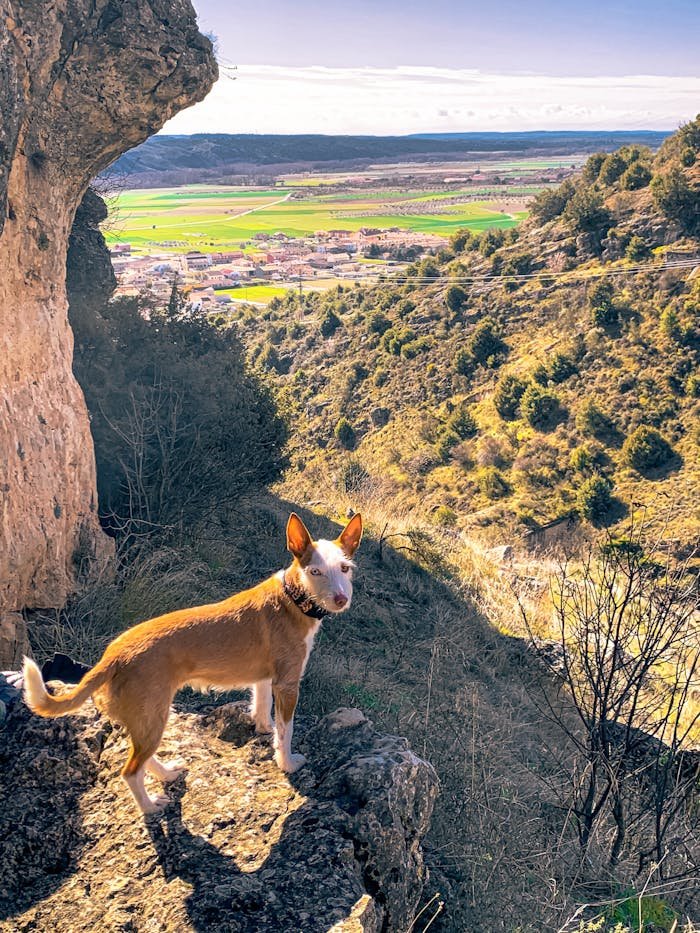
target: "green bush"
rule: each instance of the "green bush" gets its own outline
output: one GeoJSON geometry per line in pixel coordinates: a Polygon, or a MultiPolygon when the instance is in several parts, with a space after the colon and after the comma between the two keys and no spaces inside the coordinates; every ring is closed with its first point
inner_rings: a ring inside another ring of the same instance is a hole
{"type": "Polygon", "coordinates": [[[655,176],[650,184],[654,198],[661,211],[670,219],[678,222],[686,234],[693,236],[700,232],[700,189],[690,185],[684,172],[680,167],[674,166],[668,173],[655,176]]]}
{"type": "Polygon", "coordinates": [[[592,290],[589,299],[592,321],[595,326],[602,327],[608,327],[613,326],[619,323],[619,311],[613,299],[613,287],[609,282],[603,281],[594,286],[592,290]]]}
{"type": "Polygon", "coordinates": [[[577,428],[582,434],[599,438],[604,437],[613,429],[613,423],[609,415],[600,409],[595,402],[589,400],[583,402],[576,416],[575,424],[577,428]]]}
{"type": "Polygon", "coordinates": [[[639,236],[635,235],[631,237],[625,252],[626,258],[632,262],[639,262],[649,257],[650,250],[646,242],[639,236]]]}
{"type": "Polygon", "coordinates": [[[623,461],[629,466],[641,473],[658,468],[670,461],[674,455],[673,449],[667,440],[655,429],[645,425],[641,425],[625,440],[622,450],[623,461]]]}
{"type": "Polygon", "coordinates": [[[478,426],[468,407],[463,404],[455,410],[446,422],[446,430],[455,434],[461,441],[475,436],[478,430],[478,426]]]}
{"type": "Polygon", "coordinates": [[[436,524],[442,527],[452,527],[456,524],[458,516],[454,510],[448,506],[442,505],[437,508],[433,514],[433,519],[436,524]]]}
{"type": "Polygon", "coordinates": [[[495,466],[490,466],[482,469],[479,473],[477,482],[481,493],[491,500],[495,500],[506,497],[510,494],[510,487],[500,471],[495,466]]]}
{"type": "Polygon", "coordinates": [[[368,318],[368,328],[371,333],[382,335],[391,327],[391,322],[387,316],[381,311],[376,311],[368,318]]]}
{"type": "Polygon", "coordinates": [[[577,510],[582,517],[593,522],[597,522],[605,518],[609,511],[612,504],[611,485],[607,479],[599,475],[595,475],[584,481],[577,492],[576,501],[577,510]]]}
{"type": "Polygon", "coordinates": [[[462,349],[458,350],[454,357],[453,364],[454,369],[459,375],[468,376],[472,375],[474,371],[475,365],[473,357],[470,351],[463,347],[462,349]]]}
{"type": "Polygon", "coordinates": [[[639,190],[649,185],[652,177],[652,173],[648,166],[639,161],[634,161],[621,176],[620,183],[622,188],[628,190],[639,190]]]}
{"type": "Polygon", "coordinates": [[[356,434],[350,422],[345,417],[341,417],[337,423],[334,432],[335,436],[339,442],[344,448],[349,450],[354,448],[356,441],[356,434]]]}
{"type": "Polygon", "coordinates": [[[544,189],[535,196],[529,206],[534,217],[543,223],[550,221],[562,214],[575,192],[575,188],[571,181],[567,180],[556,189],[544,189]]]}
{"type": "Polygon", "coordinates": [[[530,425],[541,430],[546,430],[554,426],[561,413],[560,400],[556,394],[548,391],[537,384],[530,384],[521,398],[520,406],[523,415],[530,425]]]}
{"type": "Polygon", "coordinates": [[[614,152],[607,155],[601,166],[598,178],[601,183],[608,186],[613,184],[620,178],[627,168],[627,163],[618,152],[614,152]]]}
{"type": "Polygon", "coordinates": [[[560,352],[554,354],[549,362],[548,369],[548,374],[549,378],[553,383],[558,384],[563,382],[577,372],[576,367],[572,359],[566,354],[560,352]]]}
{"type": "Polygon", "coordinates": [[[505,420],[513,420],[518,417],[521,399],[527,387],[527,383],[512,374],[501,378],[496,386],[493,397],[494,405],[499,415],[505,420]]]}
{"type": "Polygon", "coordinates": [[[397,356],[401,354],[402,347],[415,339],[416,335],[414,329],[403,327],[392,327],[383,334],[382,341],[382,346],[384,350],[393,355],[397,356]]]}
{"type": "Polygon", "coordinates": [[[433,339],[427,336],[423,336],[402,344],[400,351],[400,355],[402,359],[412,359],[431,348],[433,344],[433,339]]]}
{"type": "Polygon", "coordinates": [[[611,216],[604,206],[601,194],[589,188],[581,188],[567,203],[564,213],[564,217],[574,232],[601,234],[611,226],[611,216]]]}
{"type": "Polygon", "coordinates": [[[327,337],[331,337],[342,324],[341,320],[331,308],[327,308],[321,320],[320,329],[322,336],[327,337]]]}
{"type": "Polygon", "coordinates": [[[586,474],[585,473],[589,472],[593,464],[593,456],[589,447],[585,445],[580,445],[572,450],[569,461],[571,468],[577,472],[586,474]]]}
{"type": "Polygon", "coordinates": [[[445,299],[446,305],[453,314],[458,314],[462,309],[467,299],[467,294],[461,286],[453,285],[446,290],[445,299]]]}
{"type": "Polygon", "coordinates": [[[476,363],[492,367],[496,366],[507,350],[507,346],[497,333],[495,322],[487,318],[478,324],[468,342],[467,349],[476,363]]]}

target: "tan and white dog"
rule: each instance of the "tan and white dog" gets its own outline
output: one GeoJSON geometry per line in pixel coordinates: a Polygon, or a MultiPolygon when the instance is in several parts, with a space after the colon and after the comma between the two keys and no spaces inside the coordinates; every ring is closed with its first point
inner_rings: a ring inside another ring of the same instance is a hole
{"type": "Polygon", "coordinates": [[[78,709],[90,696],[109,717],[121,723],[129,733],[133,749],[121,773],[143,813],[159,812],[168,802],[168,797],[149,795],[143,782],[146,770],[165,783],[173,780],[184,770],[182,762],[164,763],[156,757],[176,690],[185,685],[228,689],[252,687],[251,713],[258,732],[272,732],[272,698],[275,706],[275,761],[282,770],[292,773],[305,763],[304,756],[291,753],[293,722],[300,684],[322,617],[348,609],[352,598],[353,557],[362,537],[362,516],[355,514],[336,541],[313,540],[301,519],[293,512],[287,524],[287,545],[294,558],[291,566],[253,587],[219,603],[172,612],[137,625],[120,635],[108,646],[101,660],[86,674],[75,688],[55,698],[47,692],[38,666],[26,657],[24,664],[25,701],[34,712],[47,717],[61,716],[78,709]]]}

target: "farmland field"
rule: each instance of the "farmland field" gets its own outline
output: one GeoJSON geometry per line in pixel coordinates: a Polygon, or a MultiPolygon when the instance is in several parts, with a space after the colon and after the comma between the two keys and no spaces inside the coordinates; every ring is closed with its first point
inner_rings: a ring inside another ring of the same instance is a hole
{"type": "Polygon", "coordinates": [[[447,236],[462,226],[477,232],[491,227],[510,228],[525,216],[525,199],[533,190],[503,186],[503,195],[522,196],[522,210],[502,211],[484,189],[454,189],[438,192],[427,190],[393,190],[296,197],[294,191],[285,188],[257,189],[199,185],[174,189],[149,189],[126,191],[111,199],[111,211],[104,230],[108,244],[126,242],[146,253],[152,250],[187,251],[195,248],[206,252],[239,245],[257,233],[283,233],[291,237],[306,237],[317,231],[339,229],[356,231],[363,227],[397,228],[447,236]],[[439,201],[448,198],[450,202],[440,206],[439,201]]]}

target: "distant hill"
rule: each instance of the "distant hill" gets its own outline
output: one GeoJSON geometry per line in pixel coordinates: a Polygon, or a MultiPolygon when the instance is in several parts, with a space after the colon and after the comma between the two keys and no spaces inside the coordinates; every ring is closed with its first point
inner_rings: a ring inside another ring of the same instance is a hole
{"type": "Polygon", "coordinates": [[[657,148],[668,134],[661,132],[567,132],[425,134],[406,136],[358,136],[229,134],[157,135],[119,158],[109,170],[109,175],[126,176],[130,183],[145,187],[203,181],[222,182],[235,175],[252,173],[257,168],[269,173],[297,168],[322,169],[401,159],[411,161],[454,160],[497,153],[564,155],[575,152],[611,151],[622,145],[639,144],[657,148]]]}

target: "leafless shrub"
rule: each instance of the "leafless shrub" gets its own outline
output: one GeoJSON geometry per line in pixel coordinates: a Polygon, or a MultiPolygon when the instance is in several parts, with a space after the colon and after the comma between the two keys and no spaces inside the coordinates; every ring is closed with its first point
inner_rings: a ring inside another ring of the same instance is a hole
{"type": "MultiPolygon", "coordinates": [[[[561,563],[552,580],[553,626],[558,649],[540,656],[564,689],[564,703],[553,702],[544,691],[545,711],[567,739],[566,778],[562,786],[564,806],[569,810],[586,864],[619,868],[629,881],[646,874],[654,882],[679,877],[698,879],[700,852],[697,842],[700,818],[697,794],[700,771],[700,754],[687,747],[698,731],[700,709],[692,697],[700,676],[700,649],[698,638],[700,597],[689,559],[680,564],[658,563],[646,555],[660,551],[648,541],[642,526],[631,538],[592,548],[581,563],[561,563]]],[[[522,609],[525,624],[535,640],[526,610],[522,609]]]]}

